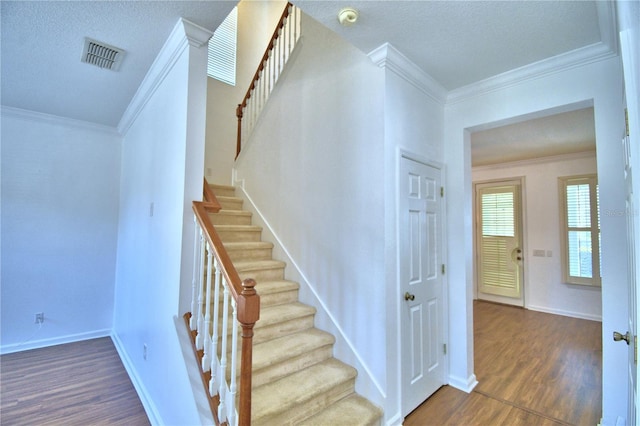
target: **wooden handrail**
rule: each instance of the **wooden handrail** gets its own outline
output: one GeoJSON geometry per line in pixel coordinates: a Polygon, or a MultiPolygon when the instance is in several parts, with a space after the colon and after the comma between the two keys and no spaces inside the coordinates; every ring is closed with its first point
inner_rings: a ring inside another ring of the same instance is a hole
{"type": "Polygon", "coordinates": [[[246,279],[242,281],[229,256],[210,218],[208,213],[220,211],[220,205],[205,178],[203,192],[205,201],[194,201],[192,207],[197,221],[203,232],[204,236],[212,249],[221,273],[228,284],[231,296],[236,300],[237,312],[237,320],[242,328],[239,399],[238,416],[238,425],[247,426],[251,424],[251,390],[252,368],[252,347],[253,327],[259,318],[260,310],[260,298],[255,289],[256,282],[252,279],[246,279]]]}
{"type": "Polygon", "coordinates": [[[208,206],[208,211],[217,212],[222,208],[215,194],[212,190],[205,177],[204,179],[203,192],[203,200],[208,206]]]}
{"type": "Polygon", "coordinates": [[[252,79],[248,89],[242,101],[236,108],[236,114],[238,121],[237,143],[236,158],[237,158],[241,150],[241,126],[243,115],[243,110],[246,106],[248,101],[251,97],[251,95],[257,84],[261,73],[264,69],[265,63],[268,59],[272,50],[274,49],[281,30],[284,26],[290,13],[290,8],[294,6],[289,2],[288,2],[280,18],[272,36],[262,57],[252,79]]]}

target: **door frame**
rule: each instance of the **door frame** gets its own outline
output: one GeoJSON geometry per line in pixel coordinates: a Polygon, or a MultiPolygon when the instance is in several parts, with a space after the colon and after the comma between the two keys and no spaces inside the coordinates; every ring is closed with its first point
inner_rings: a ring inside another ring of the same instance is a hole
{"type": "MultiPolygon", "coordinates": [[[[526,267],[528,257],[526,247],[527,236],[526,233],[527,228],[526,223],[527,218],[526,211],[526,193],[525,188],[526,180],[525,176],[517,176],[483,180],[473,181],[472,200],[473,221],[472,225],[473,235],[473,292],[475,300],[479,300],[479,272],[478,268],[479,260],[479,243],[477,226],[478,222],[477,199],[476,195],[478,186],[482,185],[497,186],[511,182],[518,182],[520,189],[520,198],[519,202],[520,216],[519,226],[520,238],[520,245],[522,248],[523,259],[522,282],[522,304],[513,304],[516,306],[528,307],[528,291],[526,267]]],[[[487,300],[501,303],[502,298],[498,297],[494,298],[490,297],[482,300],[487,300]]]]}
{"type": "MultiPolygon", "coordinates": [[[[444,164],[439,162],[430,160],[414,152],[399,148],[396,156],[395,191],[396,195],[395,208],[396,229],[395,234],[396,264],[396,281],[395,288],[398,331],[398,362],[402,363],[403,355],[401,333],[400,327],[401,323],[401,315],[404,301],[400,297],[402,288],[401,277],[400,240],[401,216],[400,206],[401,164],[404,159],[416,162],[440,171],[441,186],[444,190],[444,195],[441,200],[440,207],[441,218],[440,225],[442,236],[441,241],[442,261],[446,269],[449,257],[448,248],[446,204],[447,200],[446,181],[446,168],[444,164]]],[[[449,348],[449,294],[448,275],[445,268],[445,273],[441,275],[442,313],[442,329],[443,343],[449,348]]],[[[450,383],[449,376],[449,349],[447,353],[443,355],[443,383],[446,385],[450,383]]],[[[404,418],[402,411],[403,398],[402,385],[402,377],[400,373],[398,380],[398,386],[400,419],[404,418]]],[[[400,363],[397,370],[401,373],[400,363]]]]}

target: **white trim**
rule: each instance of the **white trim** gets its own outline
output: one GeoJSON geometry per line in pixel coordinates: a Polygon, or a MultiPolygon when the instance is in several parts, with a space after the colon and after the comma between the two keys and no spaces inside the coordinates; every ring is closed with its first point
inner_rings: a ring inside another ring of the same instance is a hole
{"type": "Polygon", "coordinates": [[[449,385],[457,389],[467,393],[471,393],[478,384],[477,377],[473,374],[465,379],[459,377],[453,376],[449,376],[449,385]]]}
{"type": "Polygon", "coordinates": [[[116,349],[132,383],[139,397],[151,424],[154,425],[164,425],[161,419],[162,419],[151,397],[148,393],[143,382],[138,375],[133,363],[127,353],[122,342],[114,331],[111,335],[112,340],[116,349]]]}
{"type": "Polygon", "coordinates": [[[71,127],[94,132],[99,132],[114,136],[121,136],[117,129],[114,127],[81,120],[74,119],[23,109],[2,105],[0,108],[0,112],[3,116],[34,122],[40,122],[53,125],[58,125],[67,127],[71,127]]]}
{"type": "Polygon", "coordinates": [[[479,171],[492,170],[502,168],[506,168],[519,167],[531,165],[542,164],[567,161],[586,158],[596,158],[596,150],[585,151],[574,153],[556,155],[552,156],[538,157],[530,159],[512,161],[486,165],[472,166],[472,172],[479,171]]]}
{"type": "Polygon", "coordinates": [[[190,21],[180,18],[171,33],[146,75],[123,115],[118,125],[118,131],[124,135],[135,121],[138,116],[144,108],[146,104],[169,73],[187,47],[192,46],[198,48],[206,44],[213,33],[206,29],[190,22],[190,21]]]}
{"type": "MultiPolygon", "coordinates": [[[[314,287],[301,269],[288,250],[252,199],[244,187],[244,180],[236,180],[237,174],[235,167],[233,173],[234,180],[232,184],[241,190],[242,198],[250,204],[257,217],[253,218],[259,220],[273,241],[282,251],[286,259],[281,259],[287,263],[287,266],[292,266],[304,285],[309,289],[317,303],[316,307],[319,307],[333,325],[335,332],[339,334],[336,338],[336,345],[339,339],[344,342],[353,356],[358,365],[355,369],[366,372],[366,377],[358,376],[357,380],[363,378],[375,386],[375,388],[383,398],[387,397],[386,391],[375,378],[370,370],[342,329],[314,287]]],[[[350,362],[350,360],[344,360],[343,361],[350,362]]],[[[317,311],[316,315],[320,314],[317,311]]]]}
{"type": "Polygon", "coordinates": [[[69,343],[110,336],[111,334],[111,329],[102,329],[83,333],[73,334],[43,339],[32,341],[28,341],[23,343],[11,344],[0,346],[0,355],[47,347],[52,346],[69,343]]]}
{"type": "MultiPolygon", "coordinates": [[[[602,315],[596,315],[588,314],[580,312],[570,311],[559,309],[551,308],[535,305],[529,305],[525,308],[534,311],[558,315],[575,318],[595,321],[602,322],[602,315]]],[[[599,287],[596,288],[599,289],[599,287]]]]}
{"type": "Polygon", "coordinates": [[[608,59],[617,55],[617,51],[612,51],[609,46],[602,42],[598,42],[572,51],[538,61],[532,64],[526,65],[453,90],[448,93],[446,101],[448,105],[461,102],[496,91],[505,89],[528,81],[537,79],[592,63],[608,59]]]}
{"type": "Polygon", "coordinates": [[[368,55],[372,62],[381,68],[390,70],[430,97],[443,106],[447,98],[447,90],[442,86],[433,78],[405,56],[390,43],[386,43],[371,51],[368,55]]]}

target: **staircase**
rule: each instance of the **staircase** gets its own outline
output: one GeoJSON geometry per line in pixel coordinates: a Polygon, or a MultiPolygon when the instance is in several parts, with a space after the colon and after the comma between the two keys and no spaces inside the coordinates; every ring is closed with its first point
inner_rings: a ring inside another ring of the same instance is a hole
{"type": "Polygon", "coordinates": [[[256,289],[260,297],[260,319],[255,325],[253,343],[252,409],[252,425],[354,425],[381,425],[382,411],[367,400],[355,393],[356,370],[332,357],[334,336],[314,327],[315,308],[298,302],[298,283],[283,279],[286,263],[272,259],[273,244],[261,241],[261,228],[252,225],[251,213],[242,210],[242,199],[235,197],[235,187],[220,185],[210,185],[222,208],[218,213],[209,213],[210,217],[241,278],[253,278],[257,281],[256,289]]]}

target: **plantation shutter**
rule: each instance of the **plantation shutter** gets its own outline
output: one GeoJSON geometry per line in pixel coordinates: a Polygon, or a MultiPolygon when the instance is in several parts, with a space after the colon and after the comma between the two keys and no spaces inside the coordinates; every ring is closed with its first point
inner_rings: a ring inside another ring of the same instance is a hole
{"type": "Polygon", "coordinates": [[[494,288],[493,293],[500,293],[508,289],[512,289],[517,281],[516,276],[517,272],[511,258],[512,251],[515,247],[515,194],[513,188],[496,188],[487,190],[481,192],[481,275],[480,279],[483,286],[488,289],[494,288]]]}
{"type": "Polygon", "coordinates": [[[562,224],[564,237],[562,241],[563,257],[563,278],[565,282],[573,284],[600,285],[600,260],[601,256],[600,235],[600,220],[598,208],[599,200],[599,192],[597,182],[597,176],[593,175],[558,178],[562,185],[561,190],[562,224]]]}
{"type": "Polygon", "coordinates": [[[237,34],[237,8],[236,6],[214,33],[213,37],[209,40],[208,51],[208,65],[207,72],[208,76],[229,84],[235,87],[236,71],[236,56],[237,34]]]}

